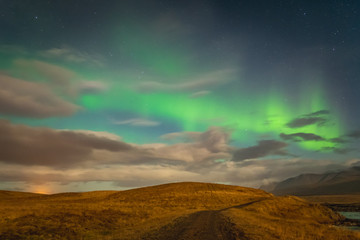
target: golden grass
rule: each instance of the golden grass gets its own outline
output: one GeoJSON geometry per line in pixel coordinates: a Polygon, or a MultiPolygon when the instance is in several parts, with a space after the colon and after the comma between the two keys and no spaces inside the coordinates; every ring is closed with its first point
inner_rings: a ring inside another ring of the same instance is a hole
{"type": "Polygon", "coordinates": [[[37,239],[137,239],[168,224],[181,217],[204,210],[218,211],[231,218],[239,230],[246,233],[246,239],[326,239],[321,236],[326,236],[330,239],[341,239],[330,237],[335,236],[347,237],[342,239],[360,239],[359,235],[353,232],[334,227],[330,225],[341,217],[328,209],[319,205],[309,203],[296,197],[276,197],[261,190],[217,184],[197,183],[177,183],[117,192],[113,191],[103,191],[83,193],[67,193],[51,195],[46,195],[0,191],[0,240],[37,239]],[[258,238],[263,230],[269,238],[258,238]]]}
{"type": "Polygon", "coordinates": [[[262,239],[273,240],[277,239],[288,240],[292,239],[295,240],[352,240],[360,239],[360,234],[344,229],[330,225],[316,222],[317,221],[309,221],[309,219],[302,219],[300,215],[296,218],[281,217],[266,215],[266,216],[254,213],[250,213],[239,209],[232,208],[223,213],[231,218],[232,222],[236,223],[236,227],[242,230],[247,239],[256,240],[264,240],[262,239]]]}
{"type": "Polygon", "coordinates": [[[360,206],[360,194],[347,194],[343,195],[319,195],[305,196],[301,196],[301,198],[305,199],[311,202],[323,203],[338,204],[359,204],[360,206]]]}
{"type": "Polygon", "coordinates": [[[360,233],[353,232],[331,225],[342,218],[338,214],[323,206],[311,203],[299,198],[290,196],[278,197],[268,199],[251,204],[242,208],[233,208],[226,210],[225,215],[229,216],[239,229],[243,229],[244,235],[251,239],[297,239],[301,240],[314,239],[325,240],[360,239],[360,233]]]}

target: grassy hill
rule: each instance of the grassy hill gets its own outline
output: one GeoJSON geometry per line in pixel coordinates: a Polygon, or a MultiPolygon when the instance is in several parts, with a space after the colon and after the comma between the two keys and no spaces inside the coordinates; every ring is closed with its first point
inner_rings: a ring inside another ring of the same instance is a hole
{"type": "Polygon", "coordinates": [[[81,193],[66,193],[50,195],[0,191],[0,240],[5,239],[125,239],[269,239],[360,239],[360,233],[353,232],[331,225],[342,220],[342,217],[321,205],[310,203],[297,197],[276,197],[261,190],[242,187],[217,184],[201,183],[175,183],[123,191],[101,191],[81,193]]]}

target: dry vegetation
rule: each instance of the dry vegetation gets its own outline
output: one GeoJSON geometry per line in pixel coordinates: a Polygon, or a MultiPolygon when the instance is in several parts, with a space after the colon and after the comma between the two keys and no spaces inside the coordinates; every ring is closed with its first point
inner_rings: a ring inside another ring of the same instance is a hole
{"type": "Polygon", "coordinates": [[[110,239],[247,239],[360,239],[360,234],[331,225],[342,218],[329,209],[295,197],[275,197],[268,193],[255,189],[217,184],[195,183],[176,183],[118,192],[108,191],[81,193],[70,193],[46,195],[0,191],[0,239],[110,239]],[[206,231],[212,231],[219,235],[206,237],[206,231]]]}
{"type": "Polygon", "coordinates": [[[346,239],[360,239],[360,234],[349,231],[332,225],[341,219],[338,214],[323,206],[310,203],[299,198],[290,196],[267,199],[263,201],[252,204],[243,208],[231,208],[224,213],[232,218],[232,222],[236,222],[237,228],[244,230],[244,235],[249,237],[249,239],[292,239],[296,240],[319,239],[335,239],[339,240],[346,239]]]}
{"type": "Polygon", "coordinates": [[[321,203],[338,204],[351,204],[360,205],[360,193],[359,194],[355,194],[335,195],[317,195],[305,196],[301,196],[301,198],[305,199],[311,202],[321,203]]]}

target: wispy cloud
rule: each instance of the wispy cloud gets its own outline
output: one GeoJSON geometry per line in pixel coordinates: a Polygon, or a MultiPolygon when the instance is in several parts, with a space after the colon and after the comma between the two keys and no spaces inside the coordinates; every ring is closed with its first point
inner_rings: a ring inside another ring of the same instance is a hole
{"type": "Polygon", "coordinates": [[[84,81],[76,85],[76,92],[79,94],[98,94],[106,91],[107,89],[108,91],[108,85],[101,81],[84,81]]]}
{"type": "Polygon", "coordinates": [[[235,152],[233,156],[233,161],[242,161],[248,159],[253,159],[260,158],[273,155],[279,155],[284,156],[291,155],[285,151],[285,149],[288,145],[289,144],[280,141],[274,140],[261,140],[263,141],[259,141],[257,145],[246,148],[243,148],[236,151],[235,152]]]}
{"type": "Polygon", "coordinates": [[[286,134],[282,133],[279,135],[283,140],[287,140],[295,142],[306,141],[325,141],[327,140],[318,135],[311,133],[304,133],[300,132],[298,133],[290,134],[286,134]]]}
{"type": "Polygon", "coordinates": [[[171,132],[173,133],[168,133],[161,136],[159,137],[165,140],[172,141],[187,142],[191,142],[196,140],[199,139],[199,138],[202,133],[203,132],[171,132]]]}
{"type": "Polygon", "coordinates": [[[331,113],[330,112],[329,110],[321,110],[319,111],[313,112],[306,115],[304,116],[310,117],[314,117],[323,115],[327,115],[331,113]]]}
{"type": "Polygon", "coordinates": [[[41,82],[60,94],[70,97],[75,97],[82,94],[89,94],[87,93],[95,94],[102,93],[108,89],[108,85],[103,81],[88,81],[77,74],[73,71],[58,65],[52,64],[47,62],[36,60],[18,59],[14,61],[14,65],[19,69],[21,69],[22,76],[24,79],[40,81],[39,80],[40,77],[41,82]]]}
{"type": "Polygon", "coordinates": [[[294,119],[288,123],[287,124],[288,127],[293,128],[300,128],[306,126],[315,124],[319,126],[324,125],[328,120],[325,116],[329,114],[329,111],[325,110],[320,110],[322,111],[319,111],[304,115],[300,117],[294,119]]]}
{"type": "Polygon", "coordinates": [[[66,101],[55,94],[49,87],[42,83],[28,82],[23,80],[0,74],[0,113],[26,117],[41,118],[60,116],[69,116],[81,108],[76,105],[66,101]]]}
{"type": "Polygon", "coordinates": [[[194,93],[189,96],[191,98],[197,98],[207,95],[211,93],[211,91],[205,90],[201,90],[203,91],[198,91],[194,93]]]}
{"type": "Polygon", "coordinates": [[[152,127],[157,126],[161,124],[160,122],[150,120],[141,118],[131,118],[133,119],[121,120],[113,120],[112,123],[118,125],[127,125],[143,127],[152,127]]]}
{"type": "Polygon", "coordinates": [[[89,54],[85,52],[82,52],[78,50],[68,47],[63,47],[59,48],[53,48],[45,50],[39,52],[39,55],[44,56],[42,57],[53,58],[62,59],[69,62],[80,63],[87,63],[98,66],[102,66],[103,64],[99,56],[94,56],[89,54]]]}
{"type": "Polygon", "coordinates": [[[343,137],[338,137],[336,138],[331,138],[329,141],[331,142],[341,144],[350,142],[349,141],[349,140],[343,137]]]}
{"type": "Polygon", "coordinates": [[[153,81],[143,82],[140,83],[135,86],[135,89],[141,92],[147,93],[152,92],[162,92],[160,91],[175,92],[201,90],[208,87],[215,86],[228,83],[234,79],[236,71],[232,69],[227,69],[225,70],[220,70],[213,72],[203,74],[196,77],[192,79],[188,79],[179,83],[169,83],[153,81]]]}
{"type": "Polygon", "coordinates": [[[350,132],[346,135],[344,136],[349,137],[355,139],[359,139],[360,137],[360,130],[355,130],[350,132]]]}
{"type": "Polygon", "coordinates": [[[347,154],[356,150],[357,149],[349,148],[333,147],[324,147],[326,148],[322,148],[322,150],[327,151],[331,151],[338,154],[347,154]]]}

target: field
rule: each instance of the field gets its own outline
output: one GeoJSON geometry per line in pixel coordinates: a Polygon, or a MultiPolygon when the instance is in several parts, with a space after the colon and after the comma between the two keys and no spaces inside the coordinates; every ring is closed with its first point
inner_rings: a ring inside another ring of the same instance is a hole
{"type": "Polygon", "coordinates": [[[201,183],[175,183],[123,191],[103,191],[79,193],[66,193],[49,195],[4,191],[0,191],[0,240],[35,239],[106,239],[110,240],[121,239],[198,239],[235,239],[332,239],[360,239],[360,233],[333,225],[342,221],[342,217],[328,208],[316,203],[311,203],[300,198],[290,196],[276,197],[261,190],[228,185],[201,183]]]}
{"type": "Polygon", "coordinates": [[[306,196],[302,196],[300,197],[311,202],[325,204],[345,204],[349,205],[360,206],[360,194],[348,194],[344,195],[320,195],[306,196]]]}

